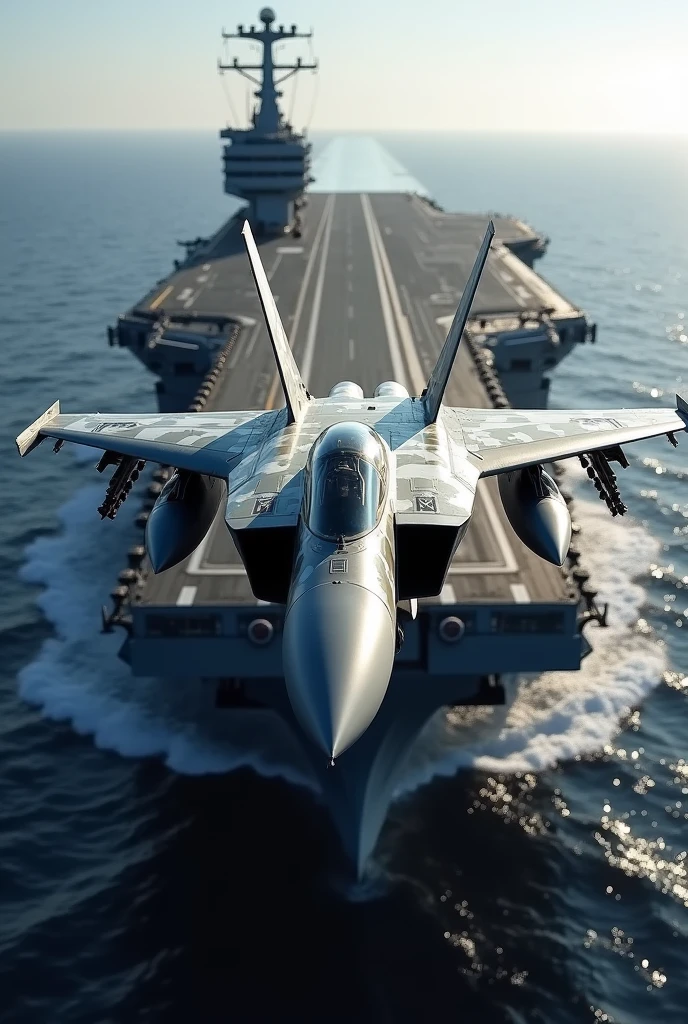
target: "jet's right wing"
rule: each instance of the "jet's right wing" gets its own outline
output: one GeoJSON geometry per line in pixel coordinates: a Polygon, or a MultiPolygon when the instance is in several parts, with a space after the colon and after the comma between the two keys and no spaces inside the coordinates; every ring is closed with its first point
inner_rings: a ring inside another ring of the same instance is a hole
{"type": "Polygon", "coordinates": [[[25,456],[47,437],[73,442],[127,456],[226,479],[234,465],[258,446],[272,427],[285,420],[284,410],[159,414],[61,414],[59,402],[57,402],[17,437],[16,444],[20,455],[25,456]]]}
{"type": "Polygon", "coordinates": [[[445,425],[456,442],[464,444],[483,477],[520,469],[528,466],[584,454],[665,434],[671,434],[688,429],[688,399],[679,393],[676,408],[601,410],[585,410],[445,409],[445,425]]]}

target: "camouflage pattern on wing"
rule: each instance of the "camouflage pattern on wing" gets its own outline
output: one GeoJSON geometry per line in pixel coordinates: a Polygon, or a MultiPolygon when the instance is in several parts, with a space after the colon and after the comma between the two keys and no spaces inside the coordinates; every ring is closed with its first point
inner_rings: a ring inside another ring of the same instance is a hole
{"type": "Polygon", "coordinates": [[[397,523],[455,525],[470,516],[479,471],[466,458],[466,449],[446,432],[441,421],[427,426],[422,399],[381,397],[369,400],[331,398],[309,401],[303,420],[297,424],[283,424],[267,435],[260,449],[244,459],[231,476],[226,520],[232,530],[295,525],[299,514],[303,491],[303,473],[311,447],[323,430],[336,423],[352,421],[370,424],[390,447],[396,469],[396,491],[395,504],[397,523]]]}
{"type": "Polygon", "coordinates": [[[677,409],[632,409],[591,411],[577,410],[559,411],[553,410],[443,409],[443,418],[449,433],[456,439],[461,439],[483,477],[547,461],[551,461],[684,429],[688,423],[688,407],[682,396],[677,396],[677,409]]]}
{"type": "Polygon", "coordinates": [[[21,455],[26,454],[46,437],[69,441],[134,457],[224,478],[245,454],[261,443],[265,435],[284,411],[232,412],[127,415],[115,414],[60,414],[56,406],[19,435],[16,441],[21,455]]]}

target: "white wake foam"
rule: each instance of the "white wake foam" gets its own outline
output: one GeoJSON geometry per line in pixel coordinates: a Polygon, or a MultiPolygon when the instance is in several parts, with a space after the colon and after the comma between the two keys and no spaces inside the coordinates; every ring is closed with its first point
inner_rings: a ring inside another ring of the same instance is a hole
{"type": "MultiPolygon", "coordinates": [[[[579,672],[549,672],[533,679],[520,681],[517,695],[511,707],[438,714],[429,724],[411,757],[401,790],[407,793],[438,775],[451,775],[463,767],[506,773],[544,769],[562,761],[601,750],[619,730],[621,719],[659,683],[667,666],[664,649],[654,638],[634,630],[647,594],[635,580],[658,554],[659,544],[641,525],[612,519],[604,505],[577,498],[573,516],[581,524],[583,561],[599,593],[598,600],[610,604],[608,629],[590,626],[588,635],[594,650],[584,661],[579,672]]],[[[573,473],[566,482],[570,488],[579,477],[573,473]]]]}
{"type": "Polygon", "coordinates": [[[57,536],[39,538],[28,547],[21,578],[44,587],[37,600],[57,634],[43,644],[35,659],[19,674],[19,692],[24,699],[40,706],[47,717],[70,722],[78,733],[93,736],[96,745],[128,757],[158,756],[177,772],[192,774],[219,773],[247,766],[266,776],[280,776],[297,785],[315,787],[298,747],[287,727],[272,712],[248,710],[219,712],[214,707],[212,690],[195,680],[134,679],[116,655],[125,634],[100,635],[100,609],[124,561],[126,547],[140,538],[131,523],[138,507],[135,498],[124,506],[116,521],[100,523],[95,510],[102,497],[102,486],[89,486],[79,490],[60,510],[61,531],[57,536]]]}

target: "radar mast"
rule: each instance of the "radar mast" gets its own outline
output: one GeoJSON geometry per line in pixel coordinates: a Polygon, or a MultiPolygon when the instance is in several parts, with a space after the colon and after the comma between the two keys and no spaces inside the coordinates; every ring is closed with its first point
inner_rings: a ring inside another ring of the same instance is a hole
{"type": "Polygon", "coordinates": [[[253,41],[263,47],[262,63],[245,63],[234,57],[231,63],[218,63],[219,72],[236,71],[256,86],[254,93],[257,103],[251,118],[253,124],[246,129],[228,127],[219,134],[230,142],[224,148],[225,192],[247,200],[249,205],[248,215],[257,234],[270,234],[290,229],[297,235],[301,229],[299,210],[303,202],[303,193],[310,180],[310,145],[284,118],[278,102],[282,95],[279,85],[300,71],[317,70],[317,61],[306,62],[300,57],[293,63],[276,63],[272,47],[281,40],[312,39],[312,32],[298,32],[296,24],[275,26],[276,15],[272,8],[264,7],[258,15],[263,28],[238,26],[236,33],[222,32],[223,40],[253,41]]]}

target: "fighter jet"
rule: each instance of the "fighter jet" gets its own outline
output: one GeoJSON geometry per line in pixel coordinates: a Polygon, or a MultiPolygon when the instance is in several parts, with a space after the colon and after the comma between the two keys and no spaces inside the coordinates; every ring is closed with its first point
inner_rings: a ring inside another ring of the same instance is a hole
{"type": "Polygon", "coordinates": [[[105,449],[98,468],[116,464],[100,514],[112,517],[146,460],[176,468],[149,517],[146,541],[153,572],[161,571],[187,557],[205,536],[222,502],[226,502],[225,519],[256,599],[284,604],[283,667],[288,694],[298,722],[331,762],[364,734],[385,697],[399,640],[398,611],[403,602],[410,611],[418,598],[439,595],[454,555],[469,526],[479,479],[498,474],[506,515],[519,537],[539,556],[561,565],[568,549],[571,527],[566,505],[543,464],[579,455],[613,513],[625,512],[609,462],[627,464],[620,445],[665,433],[676,444],[674,433],[688,427],[687,396],[677,395],[676,408],[570,411],[450,408],[442,400],[494,233],[490,222],[436,366],[421,396],[411,396],[399,381],[383,381],[368,398],[355,382],[339,382],[323,399],[310,395],[301,377],[247,221],[243,235],[285,396],[283,409],[166,414],[61,414],[58,401],[16,439],[20,455],[26,455],[47,437],[105,449]]]}

